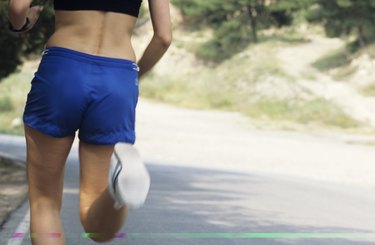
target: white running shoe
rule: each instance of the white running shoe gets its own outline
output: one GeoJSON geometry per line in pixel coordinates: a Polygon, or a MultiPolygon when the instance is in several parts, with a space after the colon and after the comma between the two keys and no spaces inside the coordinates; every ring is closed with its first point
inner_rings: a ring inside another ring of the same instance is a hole
{"type": "Polygon", "coordinates": [[[138,152],[134,146],[123,142],[120,142],[115,145],[113,154],[111,160],[108,179],[109,183],[109,190],[115,201],[114,209],[119,209],[124,206],[134,209],[141,207],[145,202],[150,186],[150,176],[138,152]]]}

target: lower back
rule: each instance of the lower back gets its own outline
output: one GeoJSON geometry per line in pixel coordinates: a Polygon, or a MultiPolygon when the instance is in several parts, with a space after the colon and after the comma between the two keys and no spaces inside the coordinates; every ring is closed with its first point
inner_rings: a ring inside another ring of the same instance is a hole
{"type": "Polygon", "coordinates": [[[131,42],[131,38],[136,22],[136,18],[125,14],[109,12],[85,10],[86,11],[56,11],[55,18],[55,31],[48,41],[45,47],[56,46],[64,47],[91,54],[96,55],[119,58],[127,59],[135,61],[136,57],[131,42]]]}

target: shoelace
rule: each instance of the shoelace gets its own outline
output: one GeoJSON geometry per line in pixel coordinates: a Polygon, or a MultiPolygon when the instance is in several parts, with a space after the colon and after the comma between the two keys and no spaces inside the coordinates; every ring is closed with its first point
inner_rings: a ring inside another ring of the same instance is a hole
{"type": "Polygon", "coordinates": [[[118,160],[114,171],[112,177],[113,175],[113,190],[115,194],[116,192],[116,186],[118,181],[118,177],[122,169],[122,165],[120,161],[121,160],[118,160]]]}

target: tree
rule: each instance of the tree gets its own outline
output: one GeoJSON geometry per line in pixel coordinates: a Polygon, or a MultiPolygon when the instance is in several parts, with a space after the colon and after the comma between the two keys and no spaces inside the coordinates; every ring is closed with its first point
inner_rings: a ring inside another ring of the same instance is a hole
{"type": "MultiPolygon", "coordinates": [[[[0,7],[0,48],[1,46],[0,53],[0,79],[8,75],[15,70],[16,67],[21,63],[19,57],[20,56],[19,52],[19,48],[22,44],[22,40],[8,30],[7,8],[5,4],[1,4],[0,7]]],[[[6,1],[1,1],[4,2],[6,1]]]]}
{"type": "MultiPolygon", "coordinates": [[[[8,7],[7,0],[0,0],[0,75],[0,79],[5,77],[14,72],[18,65],[22,63],[21,57],[36,54],[40,54],[47,40],[54,30],[54,11],[52,7],[52,3],[48,3],[40,16],[38,21],[31,31],[21,34],[11,32],[8,28],[8,7]]],[[[41,1],[36,1],[32,4],[42,4],[41,1]]]]}
{"type": "Polygon", "coordinates": [[[220,61],[241,50],[250,43],[259,41],[258,34],[258,30],[275,26],[279,27],[291,24],[293,11],[301,7],[307,0],[296,1],[292,0],[211,0],[206,1],[198,0],[173,0],[174,4],[181,9],[182,14],[186,21],[196,26],[208,25],[214,29],[214,38],[199,49],[198,53],[201,57],[206,59],[220,61]]]}
{"type": "Polygon", "coordinates": [[[324,25],[327,36],[332,37],[337,37],[352,34],[354,31],[357,37],[357,42],[360,47],[364,46],[369,42],[375,40],[375,31],[374,27],[375,21],[375,0],[310,0],[315,4],[307,14],[307,19],[312,22],[322,23],[324,25]]]}

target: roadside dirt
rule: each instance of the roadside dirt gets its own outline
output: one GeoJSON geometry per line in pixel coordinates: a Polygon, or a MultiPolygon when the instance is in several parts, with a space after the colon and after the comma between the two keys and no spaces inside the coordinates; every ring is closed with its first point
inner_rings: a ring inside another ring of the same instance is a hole
{"type": "Polygon", "coordinates": [[[11,213],[24,201],[27,196],[27,186],[26,169],[22,167],[18,166],[14,164],[9,160],[0,156],[0,229],[4,223],[11,213]]]}

